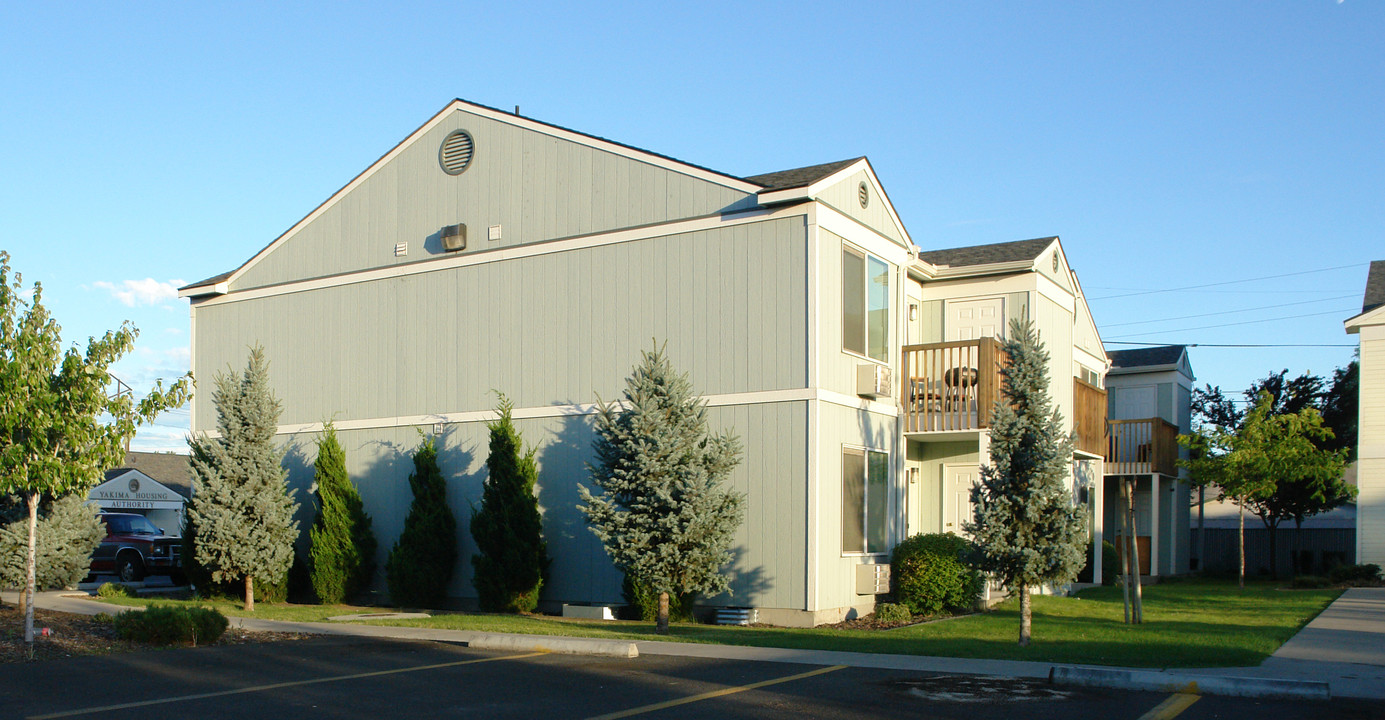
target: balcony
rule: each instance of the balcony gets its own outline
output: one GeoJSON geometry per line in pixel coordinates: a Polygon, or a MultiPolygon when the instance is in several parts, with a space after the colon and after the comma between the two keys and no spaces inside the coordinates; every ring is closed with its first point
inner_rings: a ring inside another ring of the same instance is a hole
{"type": "Polygon", "coordinates": [[[1106,432],[1107,392],[1101,388],[1074,377],[1073,382],[1073,426],[1076,437],[1075,449],[1097,455],[1102,455],[1106,449],[1105,436],[1106,432]]]}
{"type": "Polygon", "coordinates": [[[986,337],[974,340],[905,346],[902,350],[901,379],[901,400],[904,416],[904,432],[911,433],[953,432],[985,429],[990,426],[990,414],[1000,390],[1000,368],[1004,360],[1004,354],[996,338],[986,337]]]}
{"type": "Polygon", "coordinates": [[[1171,476],[1177,476],[1178,445],[1177,441],[1178,427],[1159,417],[1135,420],[1109,420],[1105,471],[1106,475],[1150,474],[1156,473],[1171,476]]]}

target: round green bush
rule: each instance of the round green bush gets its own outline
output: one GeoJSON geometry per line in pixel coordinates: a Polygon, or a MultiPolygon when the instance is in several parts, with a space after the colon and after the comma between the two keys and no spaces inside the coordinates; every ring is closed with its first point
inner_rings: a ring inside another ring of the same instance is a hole
{"type": "Polygon", "coordinates": [[[911,621],[913,616],[909,609],[903,605],[898,603],[877,603],[874,613],[875,619],[879,622],[885,624],[903,624],[911,621]]]}
{"type": "Polygon", "coordinates": [[[219,611],[209,608],[166,605],[152,605],[143,611],[133,610],[120,613],[114,617],[114,628],[119,638],[132,641],[164,645],[185,643],[193,645],[214,643],[228,627],[228,621],[219,611]]]}
{"type": "Polygon", "coordinates": [[[1333,584],[1361,584],[1370,585],[1380,581],[1382,570],[1380,565],[1374,564],[1359,564],[1355,565],[1340,565],[1329,569],[1329,578],[1333,584]]]}
{"type": "Polygon", "coordinates": [[[104,598],[125,597],[125,598],[134,597],[130,590],[123,585],[115,583],[107,582],[97,588],[97,595],[104,598]]]}
{"type": "Polygon", "coordinates": [[[972,549],[972,543],[952,533],[916,534],[897,545],[891,557],[891,573],[892,589],[895,600],[914,614],[924,615],[935,614],[945,610],[970,610],[978,600],[983,589],[982,576],[965,562],[972,549]]]}

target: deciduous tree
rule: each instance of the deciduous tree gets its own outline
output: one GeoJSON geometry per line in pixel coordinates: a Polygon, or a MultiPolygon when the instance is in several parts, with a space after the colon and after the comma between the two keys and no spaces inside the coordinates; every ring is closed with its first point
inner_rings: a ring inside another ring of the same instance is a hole
{"type": "Polygon", "coordinates": [[[113,381],[108,368],[132,349],[138,331],[128,323],[99,337],[90,338],[84,351],[74,346],[63,351],[59,326],[42,303],[42,286],[36,283],[30,300],[23,299],[21,276],[11,271],[8,252],[0,251],[0,495],[22,495],[27,507],[28,527],[26,550],[24,638],[27,644],[33,641],[32,597],[34,592],[39,508],[42,497],[59,498],[72,493],[84,493],[101,479],[105,470],[123,462],[125,445],[140,424],[152,421],[163,410],[183,404],[191,392],[187,377],[165,388],[161,381],[137,404],[129,393],[108,396],[106,389],[113,381]]]}

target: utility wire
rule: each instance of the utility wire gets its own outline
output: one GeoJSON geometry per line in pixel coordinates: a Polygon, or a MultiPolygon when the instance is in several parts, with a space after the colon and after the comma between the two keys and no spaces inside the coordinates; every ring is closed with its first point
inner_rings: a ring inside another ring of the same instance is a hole
{"type": "Polygon", "coordinates": [[[1242,309],[1199,314],[1181,316],[1150,320],[1119,323],[1105,323],[1101,327],[1112,327],[1147,324],[1177,320],[1225,315],[1249,312],[1330,301],[1352,298],[1357,296],[1354,294],[1341,296],[1264,306],[1242,309]]]}
{"type": "Polygon", "coordinates": [[[1119,298],[1183,291],[1250,282],[1311,274],[1351,268],[1362,267],[1361,262],[1347,265],[1304,271],[1237,280],[1182,287],[1151,290],[1115,295],[1111,295],[1088,298],[1090,300],[1099,300],[1119,298]]]}
{"type": "Polygon", "coordinates": [[[1103,344],[1160,346],[1173,344],[1188,347],[1246,348],[1277,348],[1300,347],[1329,348],[1356,348],[1356,344],[1228,344],[1206,343],[1173,343],[1149,341],[1103,341],[1103,344]]]}
{"type": "MultiPolygon", "coordinates": [[[[1292,319],[1328,315],[1341,315],[1345,316],[1353,311],[1349,310],[1337,310],[1314,313],[1269,318],[1231,323],[1218,324],[1177,329],[1152,331],[1152,334],[1165,334],[1173,332],[1183,332],[1195,330],[1237,326],[1292,319]]],[[[1130,337],[1130,335],[1125,335],[1116,337],[1130,337]]]]}

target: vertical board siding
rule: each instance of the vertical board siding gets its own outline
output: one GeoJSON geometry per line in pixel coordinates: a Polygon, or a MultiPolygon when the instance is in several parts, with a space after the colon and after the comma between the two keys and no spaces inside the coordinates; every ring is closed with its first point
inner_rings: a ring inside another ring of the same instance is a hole
{"type": "Polygon", "coordinates": [[[843,444],[852,445],[888,452],[891,458],[889,488],[890,505],[887,512],[889,546],[893,546],[901,538],[906,522],[903,500],[905,480],[898,472],[904,447],[896,432],[896,418],[826,403],[819,403],[819,474],[817,498],[818,508],[818,608],[839,608],[872,603],[875,597],[855,595],[855,565],[876,562],[889,563],[888,555],[876,556],[844,555],[842,549],[843,444]]]}
{"type": "MultiPolygon", "coordinates": [[[[734,594],[712,599],[716,603],[802,609],[804,593],[805,534],[802,519],[806,513],[806,402],[713,408],[707,413],[712,431],[732,430],[740,435],[746,447],[741,465],[734,471],[728,484],[747,495],[745,521],[736,534],[733,561],[726,570],[734,594]]],[[[621,577],[578,509],[578,483],[594,489],[587,470],[594,433],[591,415],[516,420],[527,444],[538,448],[539,479],[536,485],[552,565],[542,598],[549,601],[621,603],[621,577]]],[[[399,535],[412,500],[407,478],[413,472],[412,455],[421,441],[420,428],[404,427],[338,431],[339,438],[346,452],[349,475],[360,491],[378,541],[376,588],[385,589],[383,564],[399,535]]],[[[488,431],[484,422],[449,424],[438,439],[439,464],[447,480],[449,501],[457,522],[458,559],[448,593],[453,597],[475,598],[470,559],[477,549],[469,531],[470,509],[480,504],[488,449],[488,431]]],[[[283,435],[290,486],[300,504],[299,523],[304,533],[312,520],[312,501],[306,489],[312,484],[318,434],[283,435]]]]}
{"type": "MultiPolygon", "coordinates": [[[[285,407],[283,424],[475,411],[494,406],[493,390],[504,391],[519,408],[582,403],[614,397],[628,371],[655,342],[665,342],[676,366],[691,373],[697,391],[708,395],[800,388],[806,386],[806,230],[802,216],[727,228],[584,249],[197,308],[197,354],[194,371],[205,394],[216,371],[244,365],[249,345],[262,344],[270,361],[271,378],[285,407]]],[[[195,428],[207,429],[215,423],[211,402],[198,403],[195,428]]]]}
{"type": "Polygon", "coordinates": [[[1380,337],[1381,327],[1368,327],[1361,330],[1359,369],[1359,396],[1358,525],[1360,535],[1358,541],[1359,562],[1385,565],[1385,337],[1380,337]]]}
{"type": "Polygon", "coordinates": [[[881,197],[876,186],[870,182],[868,175],[863,169],[842,182],[825,189],[818,195],[817,199],[882,234],[902,244],[906,242],[904,235],[886,208],[885,198],[881,197]],[[865,181],[870,187],[870,197],[866,209],[860,206],[858,194],[859,183],[865,181]]]}
{"type": "Polygon", "coordinates": [[[467,252],[585,234],[753,207],[753,195],[609,152],[457,110],[325,210],[320,216],[236,279],[233,291],[412,262],[443,255],[438,233],[443,226],[466,222],[468,229],[467,252]],[[448,176],[439,167],[436,154],[444,137],[459,128],[472,134],[476,147],[471,166],[459,176],[448,176]],[[501,241],[487,241],[487,228],[501,224],[504,233],[501,241]],[[408,256],[394,257],[396,242],[408,242],[408,256]]]}

